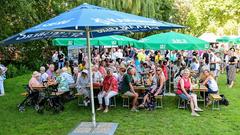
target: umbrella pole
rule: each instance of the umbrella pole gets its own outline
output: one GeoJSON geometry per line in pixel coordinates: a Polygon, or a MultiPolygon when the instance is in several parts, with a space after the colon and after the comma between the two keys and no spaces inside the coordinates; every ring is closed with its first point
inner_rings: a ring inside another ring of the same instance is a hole
{"type": "Polygon", "coordinates": [[[88,27],[86,30],[87,47],[88,51],[87,49],[88,53],[88,59],[89,69],[90,83],[91,99],[92,115],[92,122],[94,129],[96,126],[96,120],[95,111],[94,100],[93,85],[92,74],[91,59],[91,54],[90,39],[90,31],[88,27]]]}

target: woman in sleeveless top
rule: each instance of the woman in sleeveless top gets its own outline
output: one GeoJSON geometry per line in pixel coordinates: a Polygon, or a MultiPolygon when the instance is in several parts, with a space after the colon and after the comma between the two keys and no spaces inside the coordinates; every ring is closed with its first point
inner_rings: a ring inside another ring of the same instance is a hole
{"type": "Polygon", "coordinates": [[[146,104],[146,102],[149,102],[149,95],[151,94],[155,96],[153,97],[155,97],[162,94],[164,86],[165,78],[165,77],[161,68],[159,67],[158,66],[155,72],[155,76],[154,74],[152,81],[152,86],[151,86],[149,91],[147,91],[145,96],[144,96],[142,104],[141,104],[138,106],[143,108],[146,104]]]}
{"type": "Polygon", "coordinates": [[[204,80],[203,85],[207,85],[205,86],[209,89],[207,90],[209,91],[205,92],[206,101],[208,101],[208,105],[209,105],[212,103],[210,102],[208,97],[210,93],[218,93],[218,89],[219,91],[218,86],[216,80],[214,78],[212,73],[207,69],[205,70],[204,70],[203,74],[205,79],[204,80]]]}
{"type": "Polygon", "coordinates": [[[201,116],[196,112],[199,112],[203,110],[199,108],[197,102],[197,95],[192,93],[191,94],[192,87],[191,80],[189,76],[190,76],[190,71],[187,69],[186,69],[182,71],[182,77],[179,81],[177,86],[178,90],[176,92],[177,95],[181,98],[185,100],[188,100],[190,103],[191,111],[192,111],[191,115],[194,116],[201,116]]]}

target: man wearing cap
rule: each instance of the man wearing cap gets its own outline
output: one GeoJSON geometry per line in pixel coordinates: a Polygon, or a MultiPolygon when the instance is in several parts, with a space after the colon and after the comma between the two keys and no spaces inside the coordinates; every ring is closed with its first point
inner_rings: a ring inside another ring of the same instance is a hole
{"type": "Polygon", "coordinates": [[[132,111],[138,112],[136,111],[138,111],[136,107],[138,97],[138,93],[136,93],[134,89],[132,83],[133,79],[132,75],[133,77],[134,72],[132,68],[128,68],[126,75],[125,73],[122,80],[122,86],[121,90],[125,93],[123,94],[127,96],[133,97],[132,106],[131,112],[132,111]]]}
{"type": "Polygon", "coordinates": [[[81,73],[81,75],[79,79],[78,78],[77,86],[77,90],[79,93],[84,95],[85,97],[84,103],[86,107],[88,104],[89,102],[90,104],[90,100],[89,96],[90,98],[89,87],[89,83],[90,83],[88,74],[88,70],[84,69],[81,73]]]}

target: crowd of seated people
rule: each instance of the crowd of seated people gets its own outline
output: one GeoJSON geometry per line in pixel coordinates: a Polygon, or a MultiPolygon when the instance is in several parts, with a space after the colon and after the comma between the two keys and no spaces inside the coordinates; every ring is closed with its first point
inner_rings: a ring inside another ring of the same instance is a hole
{"type": "MultiPolygon", "coordinates": [[[[209,93],[217,93],[218,91],[217,81],[216,81],[218,74],[222,67],[219,58],[220,53],[216,53],[212,50],[204,51],[157,51],[141,50],[130,47],[126,47],[124,48],[118,48],[116,52],[106,49],[102,50],[98,49],[93,50],[91,65],[87,64],[88,57],[85,58],[81,50],[81,60],[70,62],[66,61],[57,68],[52,63],[47,67],[40,67],[40,73],[35,72],[34,77],[30,80],[29,85],[40,85],[44,82],[51,79],[57,82],[59,91],[70,91],[70,89],[74,88],[84,96],[84,104],[87,106],[90,102],[90,78],[92,78],[93,86],[101,87],[100,92],[96,94],[98,95],[99,108],[96,110],[103,110],[103,112],[109,112],[109,100],[114,96],[121,94],[131,97],[132,101],[131,106],[131,110],[136,112],[139,108],[146,107],[150,100],[150,95],[155,96],[162,95],[166,89],[172,89],[168,87],[171,82],[175,80],[175,87],[177,95],[184,100],[188,100],[192,111],[191,115],[195,116],[199,116],[198,112],[203,110],[198,107],[196,94],[191,92],[192,86],[197,81],[193,79],[200,78],[203,86],[204,85],[209,89],[206,93],[206,101],[210,104],[208,96],[209,93]],[[144,85],[147,90],[143,95],[134,89],[137,85],[144,85]],[[138,100],[141,95],[143,97],[143,101],[139,104],[138,100]],[[92,76],[90,76],[89,70],[89,66],[92,66],[92,76]],[[214,69],[211,68],[211,64],[216,64],[214,69]]],[[[234,76],[230,75],[230,81],[234,81],[234,76]]],[[[232,74],[232,67],[230,71],[232,74]]]]}

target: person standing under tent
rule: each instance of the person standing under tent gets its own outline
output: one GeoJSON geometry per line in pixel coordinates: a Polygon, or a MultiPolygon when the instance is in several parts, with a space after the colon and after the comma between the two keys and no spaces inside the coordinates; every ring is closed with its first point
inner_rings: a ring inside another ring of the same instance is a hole
{"type": "Polygon", "coordinates": [[[78,59],[78,64],[81,64],[83,60],[83,56],[84,58],[82,50],[80,49],[79,48],[78,59]]]}
{"type": "Polygon", "coordinates": [[[56,69],[55,70],[57,69],[58,65],[59,58],[58,57],[58,51],[55,51],[52,57],[52,61],[56,69]]]}
{"type": "Polygon", "coordinates": [[[220,68],[221,64],[220,66],[222,59],[221,61],[220,54],[219,52],[216,52],[213,56],[211,61],[213,61],[211,62],[215,64],[215,70],[213,71],[214,73],[214,77],[217,82],[218,78],[220,72],[220,68]]]}
{"type": "Polygon", "coordinates": [[[63,52],[61,51],[59,51],[58,58],[59,59],[58,64],[58,69],[62,69],[64,66],[65,56],[63,52]]]}
{"type": "Polygon", "coordinates": [[[237,58],[234,53],[235,50],[231,49],[229,53],[229,62],[228,60],[229,67],[227,77],[228,75],[229,83],[229,88],[233,88],[232,87],[236,78],[236,65],[238,60],[237,59],[237,58]]]}

